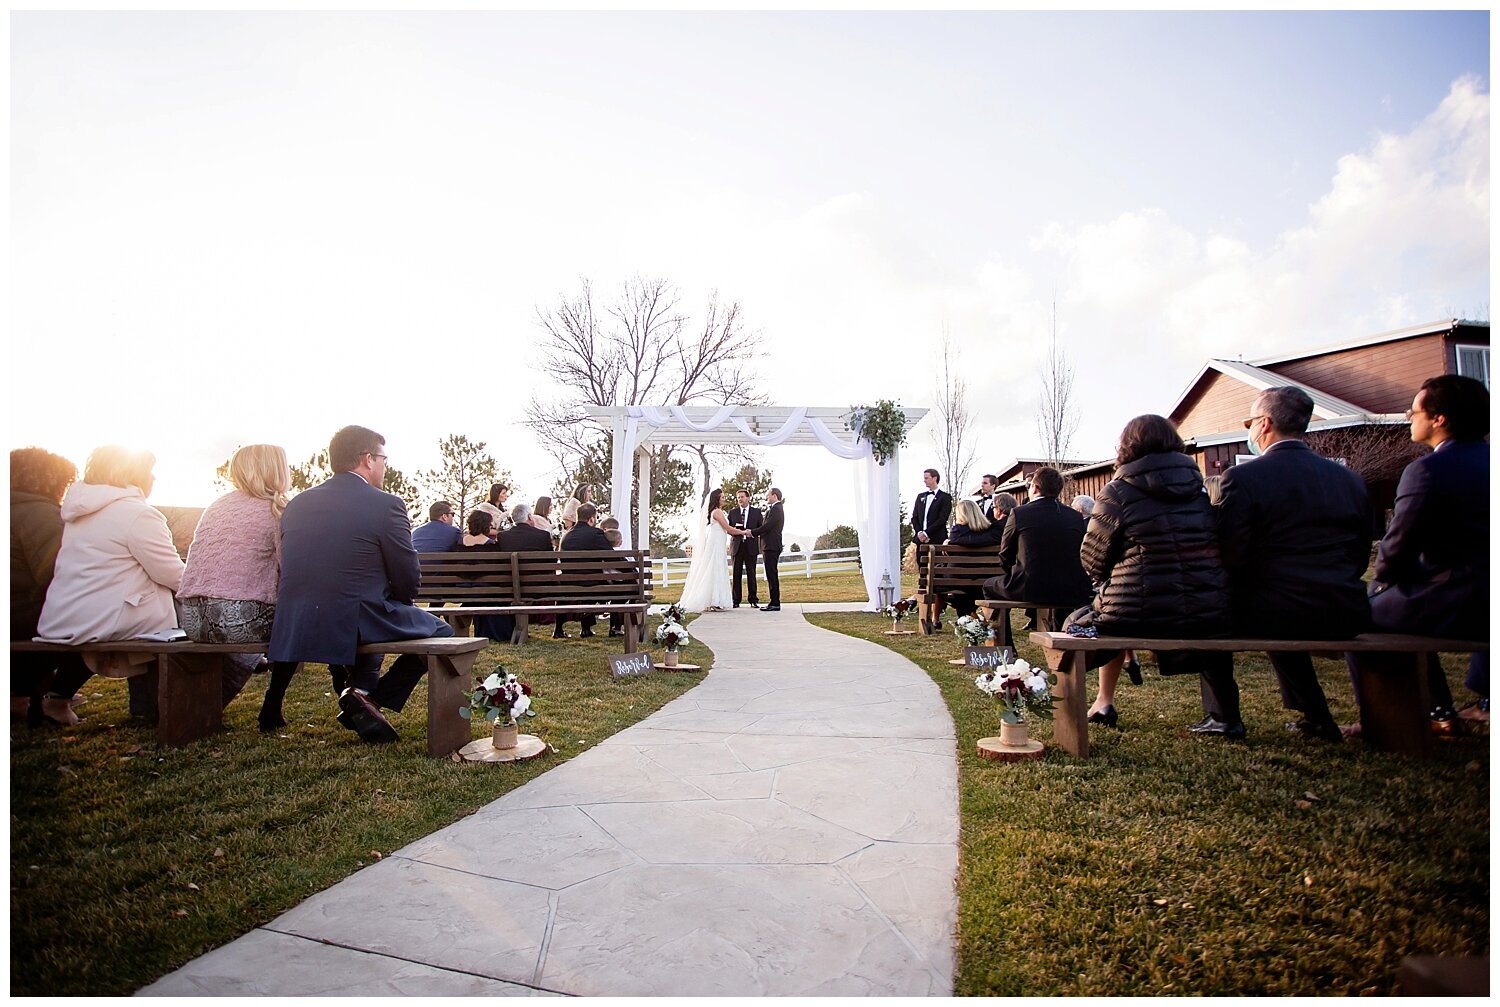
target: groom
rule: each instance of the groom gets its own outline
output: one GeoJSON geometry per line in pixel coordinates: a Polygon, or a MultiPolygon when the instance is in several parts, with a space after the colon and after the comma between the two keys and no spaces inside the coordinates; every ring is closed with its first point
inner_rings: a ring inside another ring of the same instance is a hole
{"type": "Polygon", "coordinates": [[[768,492],[769,507],[762,524],[749,533],[760,539],[765,568],[765,575],[769,590],[770,603],[761,611],[780,611],[779,580],[778,562],[783,547],[782,536],[784,517],[782,505],[783,497],[780,490],[773,487],[768,492]]]}
{"type": "MultiPolygon", "coordinates": [[[[748,596],[751,607],[758,608],[756,565],[759,544],[750,534],[736,539],[733,550],[733,575],[732,590],[733,608],[739,608],[741,603],[741,580],[743,574],[748,580],[748,596]]],[[[763,516],[760,510],[751,506],[749,493],[743,489],[737,492],[737,507],[728,513],[727,518],[734,528],[750,532],[760,527],[763,521],[763,516]]]]}

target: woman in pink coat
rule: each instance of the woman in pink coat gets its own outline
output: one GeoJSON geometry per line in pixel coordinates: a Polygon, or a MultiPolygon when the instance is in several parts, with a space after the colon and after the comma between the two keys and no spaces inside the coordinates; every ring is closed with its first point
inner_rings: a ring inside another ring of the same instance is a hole
{"type": "MultiPolygon", "coordinates": [[[[173,597],[182,580],[184,564],[177,553],[165,517],[145,501],[154,484],[154,454],[130,451],[119,446],[104,446],[89,456],[82,481],[69,486],[60,506],[64,527],[62,541],[38,624],[38,639],[71,644],[130,639],[178,627],[173,597]]],[[[134,662],[145,655],[110,654],[84,657],[92,671],[112,677],[133,677],[155,669],[134,662]]],[[[132,687],[132,713],[152,714],[154,696],[132,687]]]]}
{"type": "MultiPolygon", "coordinates": [[[[230,644],[266,642],[270,637],[280,574],[281,542],[280,519],[290,488],[290,474],[284,449],[274,445],[258,444],[239,448],[230,459],[228,475],[234,490],[212,502],[199,518],[178,593],[182,626],[189,638],[197,642],[230,644]]],[[[242,688],[263,660],[254,655],[228,655],[222,680],[222,700],[226,705],[242,688]]],[[[278,700],[266,718],[268,722],[280,721],[278,700]]]]}

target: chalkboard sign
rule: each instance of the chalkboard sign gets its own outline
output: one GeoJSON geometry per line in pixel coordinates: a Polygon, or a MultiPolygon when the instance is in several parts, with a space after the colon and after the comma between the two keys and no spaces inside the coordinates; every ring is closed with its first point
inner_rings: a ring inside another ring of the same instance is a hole
{"type": "Polygon", "coordinates": [[[632,676],[654,671],[650,652],[645,652],[628,654],[610,655],[609,659],[612,672],[614,677],[632,676]]]}
{"type": "Polygon", "coordinates": [[[1010,663],[1011,652],[1009,648],[987,647],[964,647],[965,660],[969,667],[981,669],[993,669],[1010,663]]]}

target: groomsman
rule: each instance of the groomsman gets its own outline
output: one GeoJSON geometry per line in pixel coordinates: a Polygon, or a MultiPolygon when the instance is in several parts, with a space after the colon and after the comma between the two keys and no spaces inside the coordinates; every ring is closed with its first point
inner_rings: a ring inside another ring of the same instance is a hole
{"type": "MultiPolygon", "coordinates": [[[[756,569],[759,543],[754,535],[737,538],[734,548],[732,595],[734,609],[741,606],[741,579],[743,573],[748,579],[748,596],[751,607],[758,608],[758,599],[756,569]]],[[[763,524],[763,515],[759,509],[751,506],[748,492],[742,489],[736,495],[738,506],[731,510],[727,516],[732,527],[753,532],[763,524]]]]}
{"type": "Polygon", "coordinates": [[[924,471],[925,491],[918,495],[910,521],[915,541],[925,544],[940,544],[946,541],[949,521],[953,505],[951,495],[939,488],[940,475],[936,469],[929,468],[924,471]]]}
{"type": "Polygon", "coordinates": [[[768,492],[769,507],[762,524],[751,531],[751,535],[760,540],[770,601],[763,611],[780,611],[779,578],[778,562],[783,546],[782,536],[784,520],[782,504],[783,498],[780,490],[773,487],[768,492]]]}
{"type": "Polygon", "coordinates": [[[996,476],[992,474],[984,474],[981,479],[981,487],[973,496],[973,500],[977,503],[985,517],[993,523],[994,519],[993,509],[995,496],[998,488],[998,481],[996,476]]]}

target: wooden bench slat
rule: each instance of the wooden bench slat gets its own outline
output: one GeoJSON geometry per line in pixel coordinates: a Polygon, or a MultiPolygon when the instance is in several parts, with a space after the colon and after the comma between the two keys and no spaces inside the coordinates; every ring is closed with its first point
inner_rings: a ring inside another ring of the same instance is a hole
{"type": "Polygon", "coordinates": [[[1279,640],[1244,638],[1174,639],[1118,636],[1076,637],[1061,632],[1033,632],[1030,637],[1032,643],[1046,649],[1069,651],[1132,650],[1263,652],[1353,652],[1364,653],[1387,652],[1419,653],[1434,652],[1457,653],[1488,652],[1488,642],[1434,638],[1402,634],[1362,634],[1352,639],[1334,640],[1279,640]]]}

